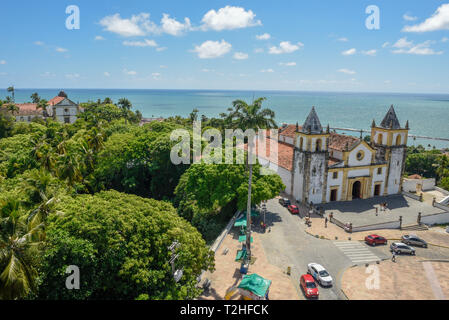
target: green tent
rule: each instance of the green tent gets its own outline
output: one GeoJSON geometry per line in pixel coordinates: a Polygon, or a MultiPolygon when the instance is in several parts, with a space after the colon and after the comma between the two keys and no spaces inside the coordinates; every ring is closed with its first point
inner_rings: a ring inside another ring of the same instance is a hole
{"type": "MultiPolygon", "coordinates": [[[[259,212],[255,210],[251,210],[251,216],[253,217],[257,217],[261,214],[259,212]]],[[[244,216],[246,217],[246,213],[247,215],[246,211],[243,211],[244,216]]]]}
{"type": "Polygon", "coordinates": [[[235,227],[246,227],[247,225],[246,217],[244,215],[243,217],[237,220],[236,221],[234,224],[235,227]]]}
{"type": "Polygon", "coordinates": [[[254,273],[254,274],[249,275],[245,275],[242,280],[238,287],[238,288],[249,291],[258,296],[264,298],[270,286],[272,281],[264,278],[254,273]]]}
{"type": "MultiPolygon", "coordinates": [[[[246,240],[246,235],[243,235],[239,236],[239,242],[245,242],[246,240]]],[[[251,237],[250,240],[251,243],[253,243],[253,237],[251,237]]]]}

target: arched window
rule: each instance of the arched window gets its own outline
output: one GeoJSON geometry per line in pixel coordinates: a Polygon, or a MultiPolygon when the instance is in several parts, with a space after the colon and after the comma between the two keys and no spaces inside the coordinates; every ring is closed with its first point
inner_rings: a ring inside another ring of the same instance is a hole
{"type": "Polygon", "coordinates": [[[400,145],[401,143],[401,135],[398,134],[396,138],[396,145],[400,145]]]}
{"type": "Polygon", "coordinates": [[[322,141],[321,139],[317,139],[316,142],[316,150],[314,151],[321,151],[322,141]]]}
{"type": "Polygon", "coordinates": [[[377,144],[382,144],[383,139],[383,135],[380,133],[379,132],[377,139],[377,144]]]}
{"type": "Polygon", "coordinates": [[[300,140],[299,149],[302,150],[303,148],[303,137],[301,137],[300,140]]]}

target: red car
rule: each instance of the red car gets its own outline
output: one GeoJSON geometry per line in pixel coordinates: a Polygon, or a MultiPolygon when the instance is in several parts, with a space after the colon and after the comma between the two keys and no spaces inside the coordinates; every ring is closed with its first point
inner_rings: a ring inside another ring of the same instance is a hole
{"type": "Polygon", "coordinates": [[[299,214],[299,210],[297,206],[295,205],[290,205],[289,204],[288,209],[291,212],[289,213],[295,214],[299,214]]]}
{"type": "Polygon", "coordinates": [[[308,298],[318,298],[319,294],[318,287],[312,275],[308,274],[305,274],[300,277],[300,285],[307,299],[308,298]]]}
{"type": "Polygon", "coordinates": [[[365,237],[365,242],[370,245],[375,246],[379,244],[387,244],[387,239],[378,235],[374,234],[373,234],[365,237]]]}

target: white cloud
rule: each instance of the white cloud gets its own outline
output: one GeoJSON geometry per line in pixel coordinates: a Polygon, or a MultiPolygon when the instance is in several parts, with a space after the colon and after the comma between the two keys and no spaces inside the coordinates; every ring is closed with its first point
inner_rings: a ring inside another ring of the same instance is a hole
{"type": "Polygon", "coordinates": [[[241,7],[227,6],[216,11],[212,9],[203,16],[202,21],[203,25],[201,27],[202,30],[213,30],[217,31],[244,28],[261,25],[261,20],[255,20],[255,14],[250,10],[246,11],[241,7]]]}
{"type": "Polygon", "coordinates": [[[273,46],[274,47],[270,47],[269,52],[271,54],[278,54],[291,53],[298,50],[302,47],[305,46],[300,42],[299,42],[296,44],[292,44],[288,41],[283,41],[282,43],[281,41],[279,47],[273,46]]]}
{"type": "Polygon", "coordinates": [[[254,52],[257,53],[263,53],[264,51],[264,49],[262,48],[258,48],[254,49],[254,52]]]}
{"type": "Polygon", "coordinates": [[[405,26],[401,31],[408,32],[425,32],[441,30],[449,30],[449,2],[440,6],[432,16],[427,19],[423,22],[419,24],[411,26],[405,26]]]}
{"type": "Polygon", "coordinates": [[[109,77],[112,75],[108,72],[104,72],[104,76],[109,77]]]}
{"type": "Polygon", "coordinates": [[[133,76],[138,74],[137,73],[136,71],[124,69],[123,72],[124,74],[133,76]]]}
{"type": "Polygon", "coordinates": [[[69,50],[64,48],[58,47],[56,49],[57,52],[62,52],[60,53],[66,52],[69,50]]]}
{"type": "Polygon", "coordinates": [[[144,47],[156,47],[158,46],[156,42],[153,40],[145,39],[142,41],[123,41],[123,45],[125,46],[144,47]]]}
{"type": "Polygon", "coordinates": [[[168,68],[166,65],[160,65],[160,68],[163,69],[168,68]]]}
{"type": "Polygon", "coordinates": [[[445,37],[444,36],[441,40],[441,42],[443,42],[444,43],[449,41],[449,38],[445,37]]]}
{"type": "Polygon", "coordinates": [[[415,21],[419,18],[418,17],[407,15],[409,14],[404,14],[403,17],[404,20],[409,21],[415,21]]]}
{"type": "Polygon", "coordinates": [[[263,69],[259,72],[266,73],[273,73],[274,71],[274,70],[270,68],[271,69],[263,69]]]}
{"type": "Polygon", "coordinates": [[[240,52],[236,52],[233,56],[234,59],[239,60],[244,60],[248,59],[248,54],[240,52]]]}
{"type": "Polygon", "coordinates": [[[271,35],[267,33],[263,33],[265,34],[257,35],[256,34],[256,38],[259,40],[267,40],[271,38],[271,35]]]}
{"type": "Polygon", "coordinates": [[[373,49],[372,50],[362,51],[362,54],[371,56],[375,56],[377,52],[377,50],[373,49]]]}
{"type": "Polygon", "coordinates": [[[351,74],[351,75],[356,73],[355,71],[344,68],[340,69],[337,71],[343,73],[347,74],[351,74]]]}
{"type": "Polygon", "coordinates": [[[164,51],[168,48],[166,47],[160,47],[156,48],[156,51],[160,52],[163,51],[164,51]]]}
{"type": "Polygon", "coordinates": [[[431,47],[430,49],[431,44],[435,42],[429,40],[422,43],[416,44],[413,43],[413,41],[408,41],[407,38],[400,38],[393,46],[393,47],[398,49],[392,51],[393,53],[398,54],[404,54],[427,55],[438,55],[444,53],[441,51],[436,52],[431,47]]]}
{"type": "Polygon", "coordinates": [[[296,62],[287,62],[283,63],[285,62],[280,62],[279,65],[282,66],[292,67],[297,65],[296,62]]]}
{"type": "Polygon", "coordinates": [[[214,41],[208,40],[210,41],[206,41],[199,46],[195,46],[195,49],[192,51],[197,53],[199,58],[204,59],[217,58],[222,56],[226,54],[231,50],[232,46],[232,45],[228,43],[224,40],[218,41],[214,41]]]}
{"type": "Polygon", "coordinates": [[[348,42],[349,40],[345,37],[341,37],[343,38],[338,38],[337,41],[344,42],[348,42]]]}
{"type": "Polygon", "coordinates": [[[47,78],[50,77],[55,77],[56,75],[56,74],[48,71],[44,73],[39,76],[47,78]]]}
{"type": "Polygon", "coordinates": [[[39,46],[43,46],[44,44],[44,42],[39,41],[35,41],[34,44],[39,46]]]}
{"type": "Polygon", "coordinates": [[[147,13],[141,13],[137,15],[133,15],[130,19],[122,19],[118,13],[113,15],[104,17],[99,23],[104,27],[104,30],[114,33],[118,34],[125,37],[140,36],[145,36],[149,32],[157,32],[157,27],[154,23],[150,21],[150,15],[147,13]]]}
{"type": "Polygon", "coordinates": [[[66,78],[72,80],[77,79],[81,76],[77,73],[74,73],[70,74],[66,74],[65,76],[66,78]]]}
{"type": "Polygon", "coordinates": [[[412,41],[408,41],[406,37],[399,39],[394,45],[393,43],[393,47],[398,48],[407,48],[412,46],[413,44],[413,42],[412,41]]]}
{"type": "Polygon", "coordinates": [[[153,79],[158,80],[160,78],[161,74],[161,73],[154,72],[156,73],[152,73],[152,75],[153,79]]]}
{"type": "Polygon", "coordinates": [[[4,60],[0,60],[0,65],[5,65],[6,63],[6,61],[4,60]]]}
{"type": "Polygon", "coordinates": [[[358,51],[354,48],[352,48],[348,50],[342,52],[342,55],[347,55],[345,56],[352,55],[353,55],[358,51]]]}
{"type": "Polygon", "coordinates": [[[203,72],[207,72],[205,73],[210,72],[214,72],[214,70],[212,69],[203,68],[201,71],[203,72]]]}
{"type": "Polygon", "coordinates": [[[184,18],[184,23],[182,23],[172,18],[170,18],[168,14],[163,14],[163,18],[161,20],[161,27],[162,31],[166,33],[174,36],[178,36],[183,34],[184,32],[192,30],[191,24],[189,18],[184,18]]]}
{"type": "Polygon", "coordinates": [[[105,38],[101,36],[97,36],[94,38],[96,41],[100,41],[105,40],[105,38]]]}
{"type": "Polygon", "coordinates": [[[389,46],[390,43],[388,42],[384,42],[382,46],[382,48],[384,48],[388,46],[389,46]]]}

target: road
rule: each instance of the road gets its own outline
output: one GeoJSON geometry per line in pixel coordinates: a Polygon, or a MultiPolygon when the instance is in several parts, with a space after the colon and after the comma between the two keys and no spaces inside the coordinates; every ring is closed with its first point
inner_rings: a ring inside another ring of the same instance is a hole
{"type": "Polygon", "coordinates": [[[323,265],[328,271],[334,279],[334,286],[327,288],[320,287],[320,299],[329,300],[346,299],[340,288],[340,279],[343,272],[346,268],[356,264],[350,259],[355,259],[360,262],[361,258],[354,258],[354,254],[364,257],[366,254],[364,250],[381,258],[389,257],[380,251],[375,251],[371,248],[366,246],[360,254],[360,249],[357,249],[353,252],[346,253],[335,245],[333,241],[315,238],[304,231],[306,227],[303,220],[297,215],[293,215],[285,208],[279,204],[277,199],[273,199],[267,202],[267,212],[266,217],[267,229],[272,229],[260,235],[263,247],[266,253],[269,262],[285,270],[290,266],[292,279],[300,297],[305,297],[299,287],[299,277],[307,272],[307,264],[313,262],[323,265]]]}

